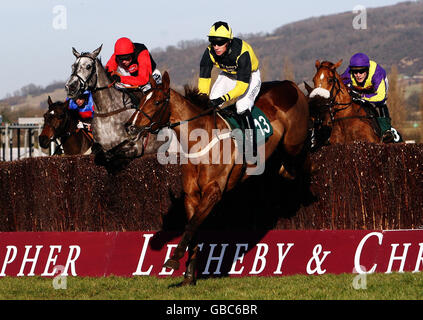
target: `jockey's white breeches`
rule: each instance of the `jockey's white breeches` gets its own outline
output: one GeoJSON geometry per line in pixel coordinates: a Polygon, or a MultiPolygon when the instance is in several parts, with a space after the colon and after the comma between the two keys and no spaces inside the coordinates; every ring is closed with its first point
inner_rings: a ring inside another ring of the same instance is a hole
{"type": "MultiPolygon", "coordinates": [[[[161,84],[162,80],[162,76],[160,71],[156,68],[152,73],[152,75],[155,80],[157,84],[161,84]]],[[[130,76],[130,73],[124,69],[119,66],[118,67],[117,72],[122,75],[125,76],[130,76]]],[[[147,84],[139,88],[144,92],[150,89],[151,89],[151,87],[150,83],[147,83],[147,84]]],[[[115,85],[118,89],[119,88],[131,87],[131,85],[126,84],[122,83],[118,83],[115,85]]]]}
{"type": "MultiPolygon", "coordinates": [[[[236,105],[237,113],[242,113],[248,109],[250,112],[254,104],[256,98],[260,90],[261,82],[260,71],[256,69],[251,75],[249,85],[245,93],[239,97],[237,99],[236,105]]],[[[209,97],[212,100],[220,97],[226,94],[233,89],[234,89],[237,81],[236,79],[236,75],[229,74],[222,71],[218,76],[211,90],[209,97]]]]}

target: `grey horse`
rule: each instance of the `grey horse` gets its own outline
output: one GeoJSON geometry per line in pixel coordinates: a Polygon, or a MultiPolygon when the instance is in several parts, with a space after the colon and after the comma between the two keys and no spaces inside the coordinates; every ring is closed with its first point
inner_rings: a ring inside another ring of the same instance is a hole
{"type": "MultiPolygon", "coordinates": [[[[151,134],[144,136],[139,136],[129,135],[125,129],[125,124],[135,110],[126,105],[126,101],[128,97],[128,93],[124,91],[116,89],[107,74],[100,60],[97,58],[101,50],[102,45],[92,52],[87,52],[79,53],[75,48],[71,48],[76,58],[75,62],[72,66],[72,73],[69,79],[65,85],[68,97],[75,98],[86,90],[91,90],[95,106],[95,111],[92,123],[92,128],[95,144],[92,149],[95,154],[95,162],[106,167],[109,172],[115,172],[120,170],[126,166],[133,158],[142,156],[143,154],[156,153],[158,148],[165,142],[157,140],[157,135],[151,134]]],[[[143,94],[140,90],[136,95],[141,95],[143,94]]]]}

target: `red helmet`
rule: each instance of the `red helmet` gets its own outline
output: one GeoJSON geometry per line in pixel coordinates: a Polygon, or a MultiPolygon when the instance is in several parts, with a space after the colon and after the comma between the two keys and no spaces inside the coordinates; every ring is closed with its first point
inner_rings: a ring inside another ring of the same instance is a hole
{"type": "Polygon", "coordinates": [[[115,55],[119,56],[120,55],[128,55],[133,53],[134,51],[134,46],[132,42],[129,38],[123,37],[119,39],[118,39],[115,44],[114,51],[115,55]]]}

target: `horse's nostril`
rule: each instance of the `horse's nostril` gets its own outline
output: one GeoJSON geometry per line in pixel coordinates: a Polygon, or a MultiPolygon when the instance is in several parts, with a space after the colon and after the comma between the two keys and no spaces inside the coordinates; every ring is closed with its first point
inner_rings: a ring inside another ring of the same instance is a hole
{"type": "Polygon", "coordinates": [[[134,125],[127,123],[129,124],[125,124],[125,131],[128,133],[126,134],[133,135],[136,131],[136,127],[134,125]]]}
{"type": "Polygon", "coordinates": [[[69,83],[68,82],[65,86],[66,91],[71,94],[76,92],[78,88],[78,82],[74,82],[76,81],[69,83]]]}
{"type": "Polygon", "coordinates": [[[48,146],[49,140],[47,136],[44,136],[40,135],[39,138],[39,142],[41,147],[43,148],[47,148],[48,146]]]}

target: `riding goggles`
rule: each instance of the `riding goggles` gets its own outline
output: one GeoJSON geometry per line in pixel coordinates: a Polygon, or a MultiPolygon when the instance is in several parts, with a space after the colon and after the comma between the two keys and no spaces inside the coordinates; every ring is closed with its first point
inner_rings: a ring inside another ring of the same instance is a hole
{"type": "Polygon", "coordinates": [[[368,72],[368,68],[358,68],[354,69],[350,69],[350,73],[354,74],[368,72]]]}
{"type": "Polygon", "coordinates": [[[211,46],[222,46],[228,42],[229,40],[230,39],[220,38],[216,38],[214,39],[210,39],[211,46]]]}
{"type": "Polygon", "coordinates": [[[122,61],[127,61],[132,59],[132,57],[129,53],[128,55],[120,55],[116,56],[117,60],[122,61]]]}

